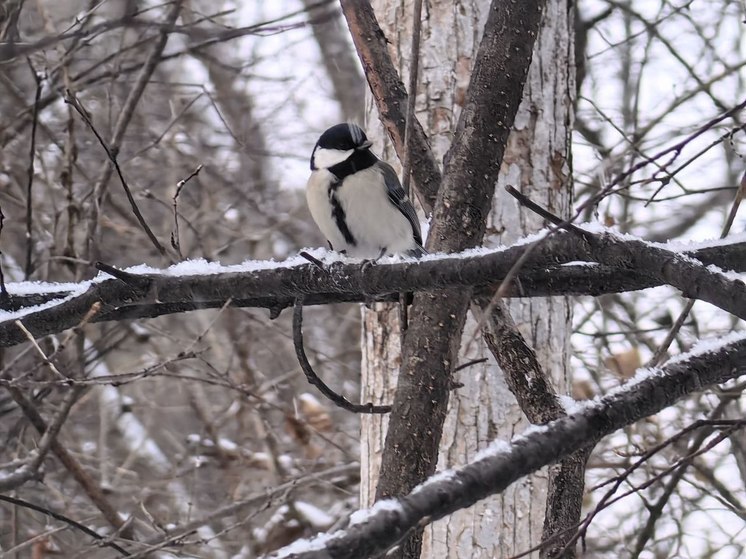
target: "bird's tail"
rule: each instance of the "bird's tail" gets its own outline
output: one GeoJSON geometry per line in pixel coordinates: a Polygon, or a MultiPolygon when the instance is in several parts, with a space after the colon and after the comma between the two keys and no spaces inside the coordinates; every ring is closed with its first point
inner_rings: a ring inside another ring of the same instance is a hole
{"type": "Polygon", "coordinates": [[[415,248],[408,250],[407,253],[408,256],[416,258],[420,258],[423,256],[428,254],[428,253],[418,242],[415,247],[415,248]]]}

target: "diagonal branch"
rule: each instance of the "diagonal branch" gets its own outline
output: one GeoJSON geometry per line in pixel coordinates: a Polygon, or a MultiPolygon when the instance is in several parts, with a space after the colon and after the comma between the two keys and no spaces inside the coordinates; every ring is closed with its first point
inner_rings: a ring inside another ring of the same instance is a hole
{"type": "Polygon", "coordinates": [[[382,122],[401,161],[410,160],[413,177],[417,187],[418,198],[426,212],[430,212],[434,206],[441,180],[441,176],[438,164],[429,146],[426,135],[419,121],[412,115],[412,127],[407,149],[405,142],[406,132],[406,111],[408,95],[388,52],[388,42],[378,23],[370,2],[355,0],[339,0],[349,28],[382,122]]]}
{"type": "MultiPolygon", "coordinates": [[[[84,491],[91,501],[101,512],[104,517],[115,529],[120,530],[123,537],[132,538],[132,531],[131,526],[127,526],[105,495],[101,487],[73,456],[57,439],[52,437],[49,444],[52,451],[84,491]]],[[[41,415],[31,401],[29,401],[20,389],[14,386],[7,386],[7,389],[34,428],[43,436],[51,428],[41,415]]]]}
{"type": "MultiPolygon", "coordinates": [[[[510,3],[492,0],[475,60],[472,74],[451,147],[445,158],[445,169],[436,202],[426,248],[430,251],[452,253],[478,246],[482,241],[506,145],[521,99],[545,2],[538,0],[510,3]]],[[[415,294],[411,312],[411,320],[402,345],[402,362],[381,463],[381,471],[375,499],[405,494],[434,472],[448,403],[452,369],[456,362],[467,311],[474,288],[415,294]]],[[[421,531],[408,539],[397,553],[396,557],[420,557],[421,531]]]]}
{"type": "Polygon", "coordinates": [[[39,441],[38,446],[35,450],[35,455],[31,462],[25,465],[9,475],[0,478],[0,491],[5,492],[18,487],[38,475],[39,469],[68,416],[73,405],[77,402],[79,397],[86,388],[82,386],[76,386],[71,388],[51,422],[39,441]]]}
{"type": "Polygon", "coordinates": [[[746,374],[746,339],[742,335],[729,343],[711,350],[693,351],[664,367],[650,371],[599,400],[591,401],[575,414],[560,419],[542,427],[532,428],[509,443],[497,441],[486,456],[460,469],[447,472],[425,483],[404,497],[375,505],[363,515],[364,519],[346,529],[305,542],[305,551],[291,555],[296,559],[334,559],[375,557],[389,549],[416,528],[444,517],[491,495],[500,493],[517,480],[571,454],[627,425],[656,413],[691,394],[746,374]]]}
{"type": "Polygon", "coordinates": [[[110,541],[86,526],[64,515],[43,507],[18,498],[5,495],[0,495],[0,500],[7,502],[16,506],[30,509],[60,521],[80,531],[93,538],[103,547],[110,547],[118,552],[123,556],[128,557],[132,556],[127,551],[115,543],[110,541]]]}
{"type": "Polygon", "coordinates": [[[182,0],[174,0],[156,40],[140,70],[135,83],[127,97],[116,121],[111,140],[104,146],[109,157],[109,161],[103,168],[101,175],[93,187],[93,210],[87,234],[89,257],[91,251],[94,246],[96,229],[98,225],[100,205],[111,177],[112,169],[116,168],[128,199],[137,218],[150,240],[161,255],[166,255],[165,249],[160,243],[145,222],[126,183],[123,179],[118,165],[114,165],[127,129],[134,115],[136,108],[147,85],[161,58],[170,34],[182,8],[182,0]]]}

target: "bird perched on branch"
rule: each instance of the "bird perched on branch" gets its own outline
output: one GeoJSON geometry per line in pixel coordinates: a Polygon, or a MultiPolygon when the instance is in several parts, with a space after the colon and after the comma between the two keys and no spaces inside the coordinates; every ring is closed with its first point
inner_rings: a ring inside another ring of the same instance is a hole
{"type": "Polygon", "coordinates": [[[355,257],[376,259],[388,254],[402,254],[417,257],[427,254],[423,247],[419,222],[413,206],[403,189],[394,169],[370,151],[371,143],[358,125],[343,123],[330,128],[321,135],[314,148],[310,163],[312,172],[308,181],[306,195],[311,215],[333,250],[355,257]]]}

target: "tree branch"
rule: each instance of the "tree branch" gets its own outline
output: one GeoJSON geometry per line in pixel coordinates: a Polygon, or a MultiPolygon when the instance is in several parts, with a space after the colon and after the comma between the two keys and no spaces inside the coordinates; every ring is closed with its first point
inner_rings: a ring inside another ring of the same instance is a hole
{"type": "Polygon", "coordinates": [[[361,521],[333,534],[323,534],[319,539],[295,544],[301,551],[293,553],[290,547],[280,556],[298,559],[333,559],[374,557],[388,550],[414,529],[444,517],[487,497],[501,492],[517,480],[547,465],[558,461],[625,426],[658,412],[690,394],[746,374],[746,338],[741,338],[713,350],[698,352],[696,348],[689,354],[662,368],[650,371],[599,400],[591,401],[579,412],[541,427],[531,428],[508,444],[497,441],[485,457],[457,470],[451,471],[425,483],[404,497],[389,500],[370,509],[361,521]]]}
{"type": "MultiPolygon", "coordinates": [[[[207,308],[220,308],[232,297],[232,306],[266,308],[276,316],[284,308],[291,307],[299,296],[304,297],[304,305],[371,301],[397,301],[399,292],[418,292],[475,286],[477,294],[491,298],[500,282],[532,244],[520,244],[474,256],[447,255],[422,261],[379,264],[363,270],[358,263],[332,262],[322,269],[293,258],[282,266],[271,264],[259,269],[255,262],[245,268],[249,271],[235,272],[236,267],[214,267],[216,274],[178,275],[178,269],[160,273],[137,274],[101,265],[101,268],[119,276],[119,280],[96,280],[80,283],[75,291],[64,290],[51,284],[49,290],[36,293],[13,294],[15,284],[8,284],[11,293],[4,304],[0,299],[0,308],[13,313],[0,322],[0,348],[26,342],[26,335],[13,323],[18,318],[35,337],[57,333],[79,324],[96,302],[102,306],[91,322],[153,317],[207,308]],[[42,309],[25,308],[45,303],[42,309]]],[[[705,268],[712,265],[728,270],[746,271],[746,242],[696,247],[679,253],[639,240],[616,236],[610,233],[597,236],[592,246],[578,235],[559,233],[538,243],[506,293],[510,298],[555,295],[592,295],[649,288],[670,283],[687,289],[688,296],[695,292],[704,300],[716,299],[721,307],[738,316],[746,303],[743,285],[705,268]],[[664,266],[666,273],[655,274],[636,269],[640,260],[657,267],[670,260],[677,265],[673,268],[664,266]],[[712,292],[715,287],[707,285],[711,278],[727,285],[730,296],[712,292]],[[602,258],[612,263],[607,265],[569,264],[575,262],[595,262],[602,258]],[[696,276],[700,282],[688,286],[696,276]],[[676,277],[677,268],[684,277],[676,277]]]]}
{"type": "MultiPolygon", "coordinates": [[[[126,526],[123,520],[106,497],[102,489],[91,476],[56,438],[51,437],[50,447],[52,451],[84,491],[94,505],[99,509],[106,520],[116,529],[121,531],[123,537],[132,538],[132,526],[126,526]]],[[[39,434],[43,436],[50,428],[36,408],[25,396],[21,390],[14,386],[7,386],[8,391],[39,434]]]]}
{"type": "MultiPolygon", "coordinates": [[[[430,252],[456,252],[478,246],[482,241],[506,145],[521,99],[543,10],[543,0],[529,0],[519,3],[492,1],[478,49],[463,109],[460,115],[452,145],[445,158],[445,168],[434,210],[426,247],[430,252]]],[[[456,363],[467,310],[473,294],[473,288],[414,294],[410,323],[402,347],[402,362],[382,458],[380,478],[375,499],[405,494],[434,472],[448,403],[452,370],[456,363]]],[[[397,557],[420,557],[421,535],[417,534],[408,539],[397,553],[397,557]]]]}
{"type": "Polygon", "coordinates": [[[98,533],[84,525],[64,515],[24,500],[4,495],[0,495],[0,500],[21,507],[36,511],[62,522],[88,535],[96,540],[101,546],[110,547],[118,552],[123,556],[128,557],[132,556],[127,551],[113,542],[109,541],[98,533]]]}
{"type": "Polygon", "coordinates": [[[401,161],[410,160],[413,177],[417,187],[418,199],[426,212],[430,212],[434,206],[441,180],[441,176],[438,164],[429,146],[425,132],[416,117],[412,114],[412,126],[408,151],[405,144],[406,128],[406,111],[408,95],[388,52],[388,42],[378,23],[370,2],[355,0],[339,0],[375,102],[382,122],[401,161]]]}
{"type": "Polygon", "coordinates": [[[294,306],[293,321],[293,341],[296,355],[302,370],[307,379],[310,384],[317,387],[319,391],[337,406],[349,411],[356,413],[384,414],[390,412],[392,406],[386,405],[375,405],[371,402],[364,404],[354,404],[341,395],[335,392],[325,384],[313,369],[306,355],[303,342],[302,321],[303,302],[302,298],[298,298],[294,306]]]}

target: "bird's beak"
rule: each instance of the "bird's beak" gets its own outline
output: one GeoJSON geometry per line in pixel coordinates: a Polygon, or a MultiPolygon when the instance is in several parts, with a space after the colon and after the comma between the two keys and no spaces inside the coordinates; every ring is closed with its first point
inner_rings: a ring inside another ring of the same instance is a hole
{"type": "Polygon", "coordinates": [[[372,146],[372,141],[369,140],[356,147],[355,149],[359,151],[359,150],[363,150],[368,149],[372,146]]]}

